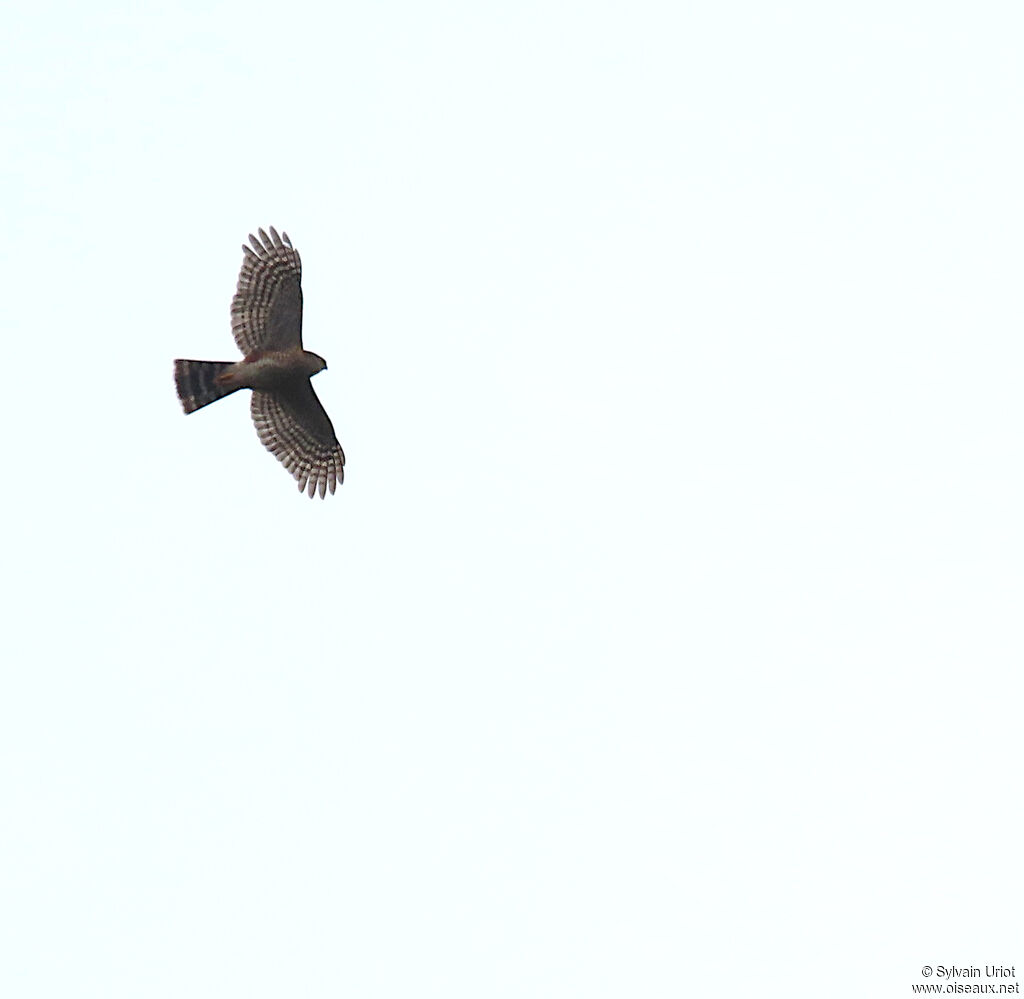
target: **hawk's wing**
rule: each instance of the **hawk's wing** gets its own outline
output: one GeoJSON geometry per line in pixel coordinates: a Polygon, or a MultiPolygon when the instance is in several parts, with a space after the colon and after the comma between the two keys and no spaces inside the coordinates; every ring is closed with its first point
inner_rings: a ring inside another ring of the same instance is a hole
{"type": "Polygon", "coordinates": [[[343,482],[345,457],[330,420],[308,379],[297,379],[282,390],[267,391],[253,390],[251,401],[251,415],[261,441],[285,466],[297,481],[300,492],[306,488],[311,498],[318,489],[322,499],[328,488],[333,495],[337,485],[343,482]]]}
{"type": "Polygon", "coordinates": [[[250,234],[251,248],[243,245],[244,257],[231,309],[233,334],[240,350],[246,355],[256,350],[284,350],[301,346],[302,303],[300,255],[292,246],[287,234],[279,235],[274,227],[270,227],[270,235],[260,228],[259,239],[250,234]]]}

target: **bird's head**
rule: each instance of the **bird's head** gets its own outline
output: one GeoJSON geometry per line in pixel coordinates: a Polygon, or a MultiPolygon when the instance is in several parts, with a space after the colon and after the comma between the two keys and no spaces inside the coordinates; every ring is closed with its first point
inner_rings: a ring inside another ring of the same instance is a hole
{"type": "Polygon", "coordinates": [[[327,362],[317,354],[306,351],[307,357],[310,363],[310,377],[318,373],[327,369],[327,362]]]}

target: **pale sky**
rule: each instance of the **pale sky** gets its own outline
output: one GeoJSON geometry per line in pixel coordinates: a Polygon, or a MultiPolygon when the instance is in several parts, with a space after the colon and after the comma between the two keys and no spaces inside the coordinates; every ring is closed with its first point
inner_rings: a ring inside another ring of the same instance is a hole
{"type": "Polygon", "coordinates": [[[24,4],[3,13],[0,122],[6,440],[0,710],[0,995],[14,999],[423,999],[908,996],[927,966],[1024,965],[1021,849],[1022,361],[1024,10],[1015,2],[416,3],[24,4]],[[244,392],[185,418],[173,392],[173,358],[235,359],[228,309],[248,232],[272,225],[289,233],[304,261],[305,345],[329,361],[314,383],[349,458],[339,494],[310,502],[258,441],[244,392]]]}

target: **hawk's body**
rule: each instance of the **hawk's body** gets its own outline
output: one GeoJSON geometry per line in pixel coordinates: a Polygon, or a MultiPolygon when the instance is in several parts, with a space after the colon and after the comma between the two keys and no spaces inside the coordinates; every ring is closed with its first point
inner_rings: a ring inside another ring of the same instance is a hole
{"type": "Polygon", "coordinates": [[[301,262],[288,237],[270,227],[270,235],[259,229],[259,239],[250,235],[252,247],[242,246],[245,254],[232,307],[232,326],[236,343],[245,356],[238,362],[175,360],[175,378],[178,395],[187,414],[240,389],[252,388],[251,415],[262,443],[277,456],[311,497],[318,491],[321,497],[343,482],[345,458],[330,421],[311,386],[310,377],[327,368],[324,359],[302,348],[301,330],[302,316],[301,262]]]}

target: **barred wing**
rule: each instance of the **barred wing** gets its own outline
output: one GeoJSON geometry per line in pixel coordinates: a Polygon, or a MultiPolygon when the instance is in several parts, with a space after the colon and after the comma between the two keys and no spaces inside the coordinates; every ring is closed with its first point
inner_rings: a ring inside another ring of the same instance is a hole
{"type": "Polygon", "coordinates": [[[330,420],[307,378],[290,384],[285,390],[267,391],[253,390],[251,402],[251,415],[261,441],[284,465],[297,481],[300,492],[306,490],[311,498],[318,491],[322,499],[328,489],[333,493],[344,480],[344,453],[336,437],[330,420]]]}
{"type": "Polygon", "coordinates": [[[274,227],[270,227],[270,235],[260,228],[258,238],[250,234],[251,247],[243,245],[243,261],[231,310],[233,335],[240,350],[246,355],[257,350],[284,350],[301,346],[302,304],[300,255],[293,247],[287,234],[279,235],[274,227]]]}

